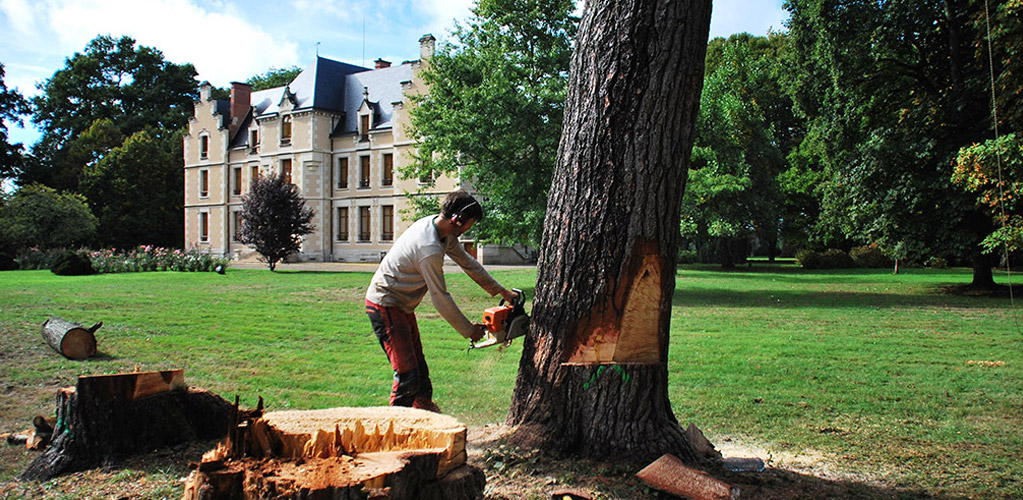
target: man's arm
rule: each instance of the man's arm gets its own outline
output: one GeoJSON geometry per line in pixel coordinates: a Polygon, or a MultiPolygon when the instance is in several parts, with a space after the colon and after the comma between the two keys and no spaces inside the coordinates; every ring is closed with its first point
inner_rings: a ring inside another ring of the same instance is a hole
{"type": "Polygon", "coordinates": [[[481,336],[479,328],[468,320],[454,302],[446,288],[446,283],[443,271],[443,255],[431,255],[420,261],[420,271],[427,285],[434,306],[445,320],[461,335],[468,339],[478,340],[481,336]]]}
{"type": "Polygon", "coordinates": [[[492,296],[499,294],[509,303],[517,294],[508,290],[493,278],[477,260],[467,253],[461,245],[456,245],[449,248],[447,254],[457,264],[482,288],[492,296]]]}

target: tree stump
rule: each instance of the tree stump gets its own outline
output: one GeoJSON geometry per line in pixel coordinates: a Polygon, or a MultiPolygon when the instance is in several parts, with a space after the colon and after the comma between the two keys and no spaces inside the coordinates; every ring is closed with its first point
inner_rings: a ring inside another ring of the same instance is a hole
{"type": "Polygon", "coordinates": [[[94,355],[97,351],[97,345],[94,333],[102,324],[101,322],[87,329],[80,324],[71,322],[57,317],[51,317],[42,324],[41,328],[42,336],[53,349],[67,358],[76,360],[85,359],[94,355]]]}
{"type": "Polygon", "coordinates": [[[485,481],[482,471],[466,464],[466,428],[454,418],[418,409],[397,407],[372,407],[262,413],[260,408],[253,412],[239,412],[225,442],[204,455],[186,481],[184,500],[310,498],[348,499],[353,498],[482,500],[485,481]]]}
{"type": "Polygon", "coordinates": [[[129,455],[199,439],[214,439],[226,435],[232,406],[221,397],[206,391],[186,388],[181,370],[78,377],[77,386],[59,389],[56,398],[57,423],[51,444],[19,477],[24,480],[46,480],[62,474],[94,468],[129,455]]]}

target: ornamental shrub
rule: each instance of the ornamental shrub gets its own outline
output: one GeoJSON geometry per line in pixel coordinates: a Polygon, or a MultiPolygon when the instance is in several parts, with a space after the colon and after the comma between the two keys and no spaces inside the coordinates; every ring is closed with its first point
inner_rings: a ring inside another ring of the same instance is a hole
{"type": "Polygon", "coordinates": [[[852,258],[845,252],[839,249],[828,249],[822,252],[817,252],[810,250],[802,250],[796,254],[796,259],[803,268],[810,269],[840,269],[857,267],[852,258]]]}
{"type": "Polygon", "coordinates": [[[69,250],[64,250],[58,254],[54,260],[51,272],[58,275],[65,276],[89,275],[94,273],[91,263],[88,257],[69,250]]]}
{"type": "Polygon", "coordinates": [[[888,268],[894,266],[894,261],[883,254],[876,244],[871,244],[852,248],[848,254],[859,267],[868,268],[888,268]]]}

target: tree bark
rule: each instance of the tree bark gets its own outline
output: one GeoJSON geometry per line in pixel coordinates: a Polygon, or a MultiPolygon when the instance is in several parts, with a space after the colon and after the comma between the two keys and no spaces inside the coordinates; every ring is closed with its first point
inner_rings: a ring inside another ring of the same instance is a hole
{"type": "Polygon", "coordinates": [[[84,328],[81,324],[75,323],[56,317],[51,317],[42,324],[41,329],[42,336],[53,349],[67,358],[76,360],[85,359],[94,355],[98,349],[94,333],[103,323],[99,323],[88,329],[84,328]]]}
{"type": "Polygon", "coordinates": [[[179,371],[168,371],[79,377],[77,386],[59,389],[56,399],[57,424],[51,444],[19,477],[24,480],[45,480],[62,474],[90,469],[132,454],[198,439],[211,439],[223,436],[227,430],[230,404],[211,392],[185,388],[179,371]]]}
{"type": "Polygon", "coordinates": [[[589,3],[583,18],[572,63],[565,121],[554,179],[550,193],[540,258],[532,327],[526,340],[507,424],[516,427],[513,438],[531,445],[578,455],[647,462],[669,452],[691,463],[702,458],[690,445],[671,410],[668,394],[667,358],[670,314],[675,282],[681,199],[684,191],[702,82],[711,1],[677,2],[666,0],[597,1],[589,3]]]}

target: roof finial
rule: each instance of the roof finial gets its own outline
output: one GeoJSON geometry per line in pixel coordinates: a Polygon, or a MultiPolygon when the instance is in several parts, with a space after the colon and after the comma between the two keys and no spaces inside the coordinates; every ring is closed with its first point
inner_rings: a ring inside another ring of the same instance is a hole
{"type": "Polygon", "coordinates": [[[364,86],[364,89],[363,94],[364,100],[368,100],[368,94],[369,96],[368,87],[364,86]]]}

